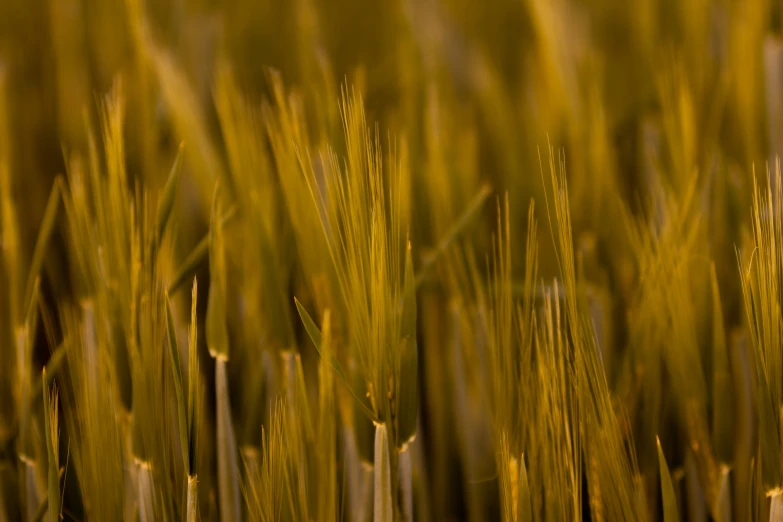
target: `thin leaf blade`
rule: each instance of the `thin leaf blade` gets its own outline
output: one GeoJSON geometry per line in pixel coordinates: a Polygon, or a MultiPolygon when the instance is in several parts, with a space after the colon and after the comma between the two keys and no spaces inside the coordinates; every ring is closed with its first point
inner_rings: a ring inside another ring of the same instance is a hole
{"type": "Polygon", "coordinates": [[[659,439],[657,439],[657,444],[661,483],[661,490],[663,502],[663,518],[664,522],[679,522],[679,515],[677,507],[677,502],[671,477],[669,470],[659,439]]]}

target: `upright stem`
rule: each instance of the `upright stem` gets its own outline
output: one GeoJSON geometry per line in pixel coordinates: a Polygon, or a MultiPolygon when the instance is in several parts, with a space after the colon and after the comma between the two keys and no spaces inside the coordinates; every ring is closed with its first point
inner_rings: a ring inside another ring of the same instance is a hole
{"type": "Polygon", "coordinates": [[[686,458],[686,473],[685,477],[686,483],[686,489],[688,501],[688,519],[694,521],[699,522],[707,520],[707,507],[704,498],[703,491],[699,482],[696,465],[693,457],[689,454],[686,458]]]}
{"type": "Polygon", "coordinates": [[[783,490],[776,490],[771,498],[770,513],[770,522],[783,522],[783,490]]]}
{"type": "Polygon", "coordinates": [[[26,494],[27,520],[31,519],[35,514],[41,500],[41,496],[39,493],[35,478],[35,469],[34,462],[27,459],[23,459],[25,487],[26,494]]]}
{"type": "Polygon", "coordinates": [[[198,492],[197,475],[192,476],[188,476],[187,490],[186,517],[186,522],[198,522],[198,492]]]}
{"type": "Polygon", "coordinates": [[[728,522],[733,519],[732,512],[731,489],[731,481],[730,468],[726,465],[721,465],[719,489],[717,500],[717,505],[715,510],[717,518],[717,522],[728,522]]]}
{"type": "Polygon", "coordinates": [[[399,486],[402,498],[402,519],[407,522],[413,522],[413,506],[412,483],[412,473],[411,454],[410,447],[403,451],[399,451],[399,486]]]}
{"type": "Polygon", "coordinates": [[[240,497],[238,473],[238,458],[229,400],[225,358],[218,356],[216,360],[217,426],[218,480],[219,503],[221,520],[240,520],[240,497]]]}
{"type": "Polygon", "coordinates": [[[374,522],[393,522],[393,509],[391,481],[391,465],[390,461],[388,440],[386,426],[383,424],[376,424],[376,431],[374,453],[374,522]]]}
{"type": "Polygon", "coordinates": [[[511,455],[508,462],[511,486],[512,508],[512,513],[514,518],[514,522],[518,522],[519,502],[519,462],[517,458],[511,455]]]}
{"type": "Polygon", "coordinates": [[[155,512],[153,486],[152,467],[151,463],[143,461],[137,459],[137,481],[139,509],[139,520],[142,522],[147,522],[155,520],[156,516],[155,512]]]}

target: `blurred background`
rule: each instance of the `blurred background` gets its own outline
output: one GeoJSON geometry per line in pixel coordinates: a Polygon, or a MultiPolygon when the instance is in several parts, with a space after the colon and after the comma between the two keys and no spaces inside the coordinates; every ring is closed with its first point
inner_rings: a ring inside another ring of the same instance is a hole
{"type": "MultiPolygon", "coordinates": [[[[684,208],[682,222],[699,219],[697,238],[689,245],[696,330],[703,354],[711,349],[710,261],[719,280],[725,336],[752,361],[747,342],[742,343],[745,317],[736,248],[748,246],[754,171],[762,180],[783,149],[783,8],[774,0],[495,0],[483,2],[460,0],[171,0],[4,0],[0,2],[0,161],[5,167],[0,191],[15,202],[21,266],[30,260],[52,186],[72,156],[88,157],[91,145],[88,128],[100,129],[102,99],[117,88],[125,99],[124,135],[128,183],[159,193],[183,141],[185,158],[175,206],[177,240],[168,256],[181,261],[208,230],[213,184],[232,168],[216,99],[220,75],[226,72],[254,112],[277,99],[276,85],[297,95],[305,121],[307,150],[313,158],[331,146],[341,158],[346,152],[339,102],[342,90],[362,96],[369,126],[377,126],[383,146],[398,139],[411,173],[410,233],[419,265],[486,183],[494,195],[462,239],[483,268],[497,221],[496,197],[508,193],[512,243],[521,255],[531,197],[544,209],[543,171],[548,171],[551,151],[567,172],[574,238],[581,279],[591,287],[590,308],[604,354],[607,379],[617,401],[625,405],[640,467],[650,483],[657,481],[656,432],[671,455],[669,464],[682,487],[687,451],[677,444],[665,377],[654,384],[660,396],[654,430],[635,383],[637,362],[629,355],[644,327],[638,249],[630,223],[639,218],[653,229],[672,201],[684,208]]],[[[470,383],[470,354],[452,353],[449,316],[453,293],[444,277],[434,274],[419,293],[421,439],[427,464],[427,515],[438,520],[485,520],[497,515],[496,507],[465,492],[493,498],[493,467],[472,463],[472,439],[451,436],[472,419],[455,399],[455,381],[470,383]]],[[[43,265],[42,291],[52,311],[58,303],[78,300],[81,292],[71,276],[65,223],[58,224],[43,265]]],[[[559,273],[545,215],[540,213],[540,277],[549,281],[559,273]]],[[[312,297],[312,288],[302,282],[300,261],[292,261],[286,293],[312,297]]],[[[40,328],[34,356],[39,368],[51,350],[40,328]]],[[[302,356],[311,372],[318,358],[308,345],[302,356]]],[[[524,256],[514,256],[512,274],[523,274],[524,256]]],[[[205,265],[199,269],[199,283],[207,287],[210,275],[205,265]]],[[[183,318],[189,307],[184,297],[176,306],[183,318]]],[[[735,460],[733,433],[725,461],[735,460]]],[[[704,375],[712,375],[711,358],[704,356],[704,375]]],[[[746,439],[755,440],[753,422],[747,421],[746,439]]],[[[734,484],[751,483],[750,470],[734,484]]],[[[297,344],[304,338],[298,323],[294,328],[297,344]]],[[[276,181],[270,199],[282,198],[276,181]]],[[[282,256],[295,259],[290,243],[282,256]]],[[[205,299],[199,301],[199,316],[205,314],[205,299]]],[[[481,419],[479,399],[472,407],[481,419]]]]}

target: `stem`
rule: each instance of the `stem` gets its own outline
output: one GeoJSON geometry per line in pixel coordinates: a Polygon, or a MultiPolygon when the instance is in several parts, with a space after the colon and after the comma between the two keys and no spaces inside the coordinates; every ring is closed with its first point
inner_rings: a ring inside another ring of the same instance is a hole
{"type": "Polygon", "coordinates": [[[122,408],[120,416],[121,435],[123,442],[123,489],[124,493],[123,502],[123,512],[124,520],[133,520],[137,517],[135,511],[137,492],[137,478],[138,472],[131,450],[133,445],[132,440],[132,415],[122,408]]]}
{"type": "Polygon", "coordinates": [[[783,522],[783,491],[777,489],[771,498],[770,513],[770,522],[783,522]]]}
{"type": "Polygon", "coordinates": [[[186,522],[196,522],[198,519],[198,487],[197,474],[192,476],[188,476],[187,491],[187,503],[186,522]]]}
{"type": "Polygon", "coordinates": [[[729,522],[732,518],[731,486],[730,469],[727,465],[722,465],[720,470],[719,489],[715,510],[718,522],[729,522]]]}
{"type": "Polygon", "coordinates": [[[512,514],[514,522],[518,522],[519,502],[519,462],[517,458],[512,455],[509,459],[508,463],[511,487],[512,507],[512,514]]]}
{"type": "Polygon", "coordinates": [[[142,461],[137,459],[137,485],[138,491],[139,513],[138,513],[140,522],[146,522],[155,520],[153,489],[152,467],[151,463],[142,461]]]}
{"type": "Polygon", "coordinates": [[[409,522],[413,522],[413,506],[412,483],[412,475],[411,454],[410,447],[399,453],[399,483],[402,499],[402,520],[409,522]]]}
{"type": "MultiPolygon", "coordinates": [[[[48,497],[44,497],[41,502],[35,513],[35,514],[31,520],[33,522],[42,522],[44,518],[48,513],[50,517],[51,510],[49,508],[48,497]]],[[[5,522],[6,519],[0,518],[0,522],[1,521],[5,522]]],[[[59,512],[54,515],[59,518],[59,512]]],[[[0,517],[2,516],[2,512],[0,512],[0,517]]]]}
{"type": "Polygon", "coordinates": [[[376,424],[376,431],[374,453],[374,522],[393,522],[393,507],[391,485],[391,469],[389,453],[388,440],[386,426],[383,424],[376,424]]]}
{"type": "Polygon", "coordinates": [[[35,467],[33,462],[26,459],[23,460],[25,482],[27,514],[26,518],[29,520],[34,517],[41,500],[41,496],[38,491],[35,478],[35,467]]]}
{"type": "Polygon", "coordinates": [[[368,522],[370,513],[372,512],[374,499],[373,487],[373,470],[362,464],[360,467],[361,481],[358,495],[360,507],[354,522],[368,522]]]}
{"type": "Polygon", "coordinates": [[[345,453],[347,482],[348,500],[350,508],[350,520],[353,522],[366,522],[367,520],[370,503],[370,486],[372,483],[372,468],[361,461],[359,457],[356,445],[356,440],[353,428],[347,428],[344,432],[344,449],[345,453]]]}
{"type": "Polygon", "coordinates": [[[688,454],[685,464],[686,468],[685,481],[686,479],[686,489],[688,501],[688,520],[700,522],[707,520],[707,511],[703,492],[699,480],[695,461],[692,455],[688,454]]]}
{"type": "Polygon", "coordinates": [[[218,482],[219,501],[221,520],[240,520],[240,499],[238,475],[238,459],[228,393],[228,387],[226,369],[226,359],[222,357],[216,357],[217,424],[218,482]]]}

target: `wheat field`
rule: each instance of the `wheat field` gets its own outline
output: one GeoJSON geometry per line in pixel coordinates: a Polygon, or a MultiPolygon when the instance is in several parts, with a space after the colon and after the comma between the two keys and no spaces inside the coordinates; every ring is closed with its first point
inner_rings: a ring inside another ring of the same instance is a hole
{"type": "Polygon", "coordinates": [[[783,521],[783,172],[783,2],[772,0],[0,0],[0,521],[524,522],[543,521],[783,521]]]}

